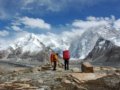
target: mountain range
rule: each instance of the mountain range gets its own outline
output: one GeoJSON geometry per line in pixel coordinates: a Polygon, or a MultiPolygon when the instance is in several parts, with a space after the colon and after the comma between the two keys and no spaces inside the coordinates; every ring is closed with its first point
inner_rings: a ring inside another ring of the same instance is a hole
{"type": "MultiPolygon", "coordinates": [[[[91,58],[96,61],[100,55],[106,55],[107,52],[108,54],[110,50],[114,51],[114,49],[116,50],[116,48],[120,47],[120,34],[119,30],[117,30],[110,24],[104,24],[102,25],[101,25],[89,28],[82,33],[83,34],[79,33],[76,35],[72,36],[64,34],[57,35],[52,33],[42,34],[37,35],[32,33],[26,34],[24,37],[18,38],[8,46],[9,47],[3,50],[2,48],[0,52],[0,57],[3,58],[15,58],[24,59],[28,58],[32,60],[33,59],[39,60],[40,61],[44,61],[45,57],[48,57],[45,59],[49,59],[49,55],[51,51],[52,50],[56,51],[61,57],[62,55],[62,51],[66,49],[69,49],[71,54],[71,59],[79,59],[79,60],[87,58],[91,58]],[[99,52],[98,52],[100,48],[101,51],[99,52]],[[108,43],[109,41],[109,45],[108,43]],[[101,49],[102,47],[102,50],[101,49]]],[[[115,52],[119,52],[120,51],[115,51],[115,52]]]]}

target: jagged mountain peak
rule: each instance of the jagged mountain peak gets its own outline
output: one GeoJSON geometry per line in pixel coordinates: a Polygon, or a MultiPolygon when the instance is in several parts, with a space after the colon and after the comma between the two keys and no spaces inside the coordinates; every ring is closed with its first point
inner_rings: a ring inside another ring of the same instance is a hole
{"type": "Polygon", "coordinates": [[[119,61],[120,55],[120,46],[116,46],[114,43],[109,40],[107,40],[103,38],[99,38],[96,43],[94,47],[85,59],[86,60],[88,60],[92,62],[93,64],[98,65],[113,66],[118,67],[120,64],[120,59],[119,61]]]}
{"type": "Polygon", "coordinates": [[[40,41],[39,38],[39,37],[32,33],[30,33],[24,36],[25,37],[18,38],[15,42],[25,41],[29,41],[33,42],[36,41],[40,41]]]}
{"type": "Polygon", "coordinates": [[[37,52],[43,50],[43,48],[45,48],[44,44],[40,41],[39,37],[32,33],[33,34],[28,34],[24,37],[22,37],[18,39],[12,44],[9,46],[12,48],[15,50],[15,49],[20,48],[24,51],[23,52],[29,51],[32,52],[36,51],[37,52]]]}
{"type": "Polygon", "coordinates": [[[114,43],[109,40],[104,39],[106,38],[101,37],[100,36],[96,42],[95,46],[94,47],[88,55],[87,58],[89,57],[93,59],[100,56],[100,55],[104,55],[105,54],[109,51],[112,49],[110,48],[114,48],[112,47],[116,46],[114,43]]]}
{"type": "Polygon", "coordinates": [[[96,43],[96,46],[99,46],[97,47],[102,46],[105,44],[109,45],[109,43],[113,43],[111,41],[106,39],[102,37],[99,37],[96,43]]]}
{"type": "Polygon", "coordinates": [[[29,60],[36,60],[41,61],[48,60],[49,50],[49,49],[45,47],[45,45],[41,42],[39,37],[37,35],[33,34],[28,34],[23,37],[17,39],[14,43],[9,46],[8,50],[9,52],[7,58],[17,58],[16,61],[18,58],[18,61],[22,59],[27,59],[28,64],[29,62],[29,60]]]}

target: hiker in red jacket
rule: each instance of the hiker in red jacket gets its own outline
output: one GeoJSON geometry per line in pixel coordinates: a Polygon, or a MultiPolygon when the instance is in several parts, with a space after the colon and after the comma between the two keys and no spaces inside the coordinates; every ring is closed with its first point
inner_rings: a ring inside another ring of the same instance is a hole
{"type": "Polygon", "coordinates": [[[57,64],[58,60],[58,54],[54,52],[52,52],[50,58],[51,62],[51,66],[53,63],[53,69],[55,72],[57,64]]]}
{"type": "Polygon", "coordinates": [[[69,64],[70,54],[69,50],[64,50],[63,53],[64,65],[65,70],[69,70],[69,64]]]}

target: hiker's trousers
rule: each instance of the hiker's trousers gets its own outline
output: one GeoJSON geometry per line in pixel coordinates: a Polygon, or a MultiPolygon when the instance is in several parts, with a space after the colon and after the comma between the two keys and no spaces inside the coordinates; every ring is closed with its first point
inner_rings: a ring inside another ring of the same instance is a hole
{"type": "Polygon", "coordinates": [[[69,70],[69,60],[64,60],[64,68],[65,70],[69,70]]]}

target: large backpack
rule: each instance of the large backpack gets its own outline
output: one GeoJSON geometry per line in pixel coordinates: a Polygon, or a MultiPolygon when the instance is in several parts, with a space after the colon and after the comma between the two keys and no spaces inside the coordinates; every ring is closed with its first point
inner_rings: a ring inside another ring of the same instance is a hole
{"type": "Polygon", "coordinates": [[[63,53],[63,59],[68,60],[70,59],[70,54],[69,50],[64,50],[63,53]]]}
{"type": "Polygon", "coordinates": [[[51,57],[51,62],[57,61],[58,59],[57,55],[52,53],[50,59],[51,57]]]}

